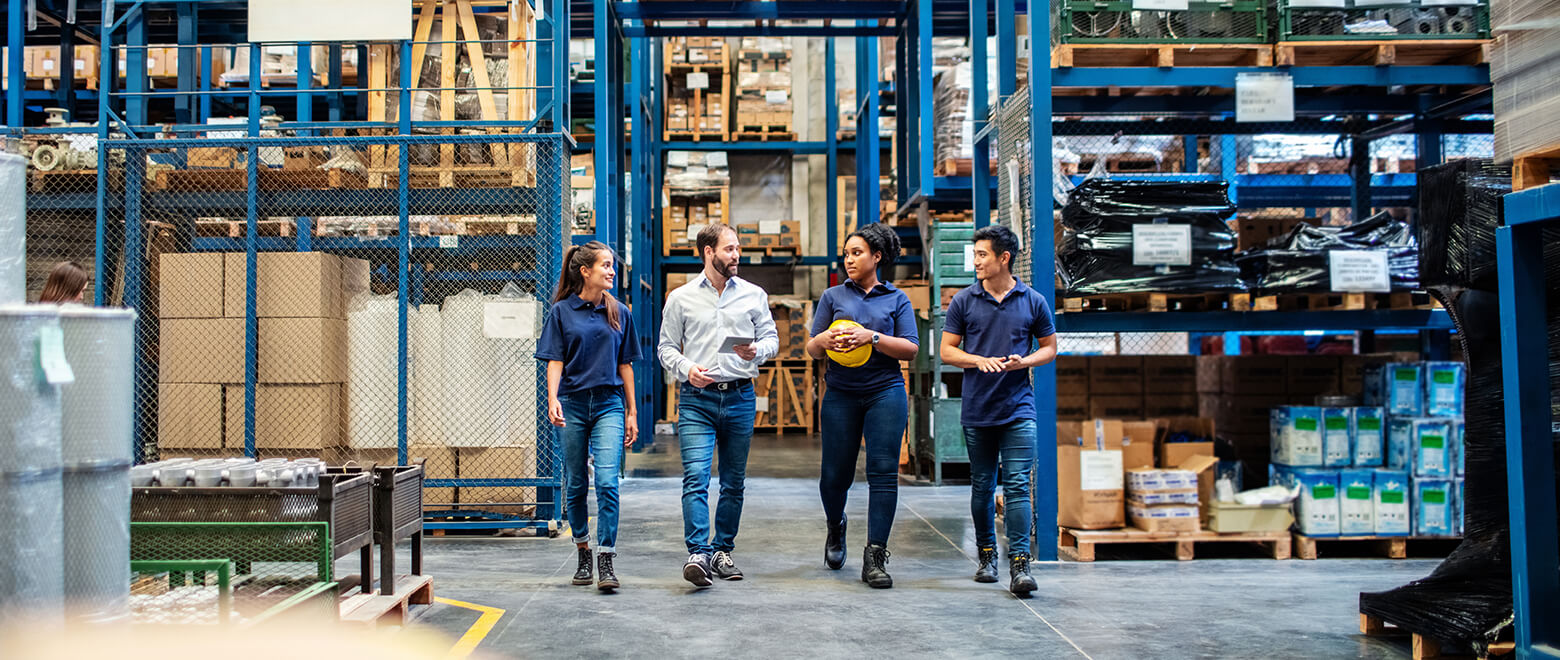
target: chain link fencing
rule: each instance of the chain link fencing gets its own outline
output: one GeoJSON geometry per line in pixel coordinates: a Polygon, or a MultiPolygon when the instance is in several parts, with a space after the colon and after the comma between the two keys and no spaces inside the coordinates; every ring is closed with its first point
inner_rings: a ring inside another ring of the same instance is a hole
{"type": "Polygon", "coordinates": [[[335,606],[338,585],[334,582],[329,523],[320,522],[277,522],[255,523],[227,522],[136,522],[131,525],[130,613],[134,624],[251,625],[307,606],[335,606]]]}

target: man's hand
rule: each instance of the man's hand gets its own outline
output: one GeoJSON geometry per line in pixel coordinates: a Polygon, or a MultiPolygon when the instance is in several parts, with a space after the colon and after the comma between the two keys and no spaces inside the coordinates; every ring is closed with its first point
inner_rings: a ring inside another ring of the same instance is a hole
{"type": "Polygon", "coordinates": [[[625,448],[631,447],[637,438],[638,433],[637,416],[633,411],[629,411],[625,417],[625,437],[624,444],[625,448]]]}
{"type": "Polygon", "coordinates": [[[982,373],[999,373],[1006,370],[1006,363],[1004,358],[990,357],[975,357],[976,366],[982,373]]]}
{"type": "Polygon", "coordinates": [[[757,354],[756,347],[751,344],[742,344],[734,347],[735,353],[742,359],[750,362],[756,360],[757,354]]]}
{"type": "Polygon", "coordinates": [[[1012,354],[1003,359],[1003,369],[1006,371],[1014,371],[1023,369],[1028,367],[1025,357],[1017,354],[1012,354]]]}
{"type": "Polygon", "coordinates": [[[557,427],[565,427],[565,421],[561,402],[556,398],[550,398],[548,405],[548,417],[550,422],[557,427]]]}
{"type": "Polygon", "coordinates": [[[705,368],[695,365],[689,370],[689,383],[695,387],[702,389],[715,382],[713,378],[709,377],[705,368]]]}

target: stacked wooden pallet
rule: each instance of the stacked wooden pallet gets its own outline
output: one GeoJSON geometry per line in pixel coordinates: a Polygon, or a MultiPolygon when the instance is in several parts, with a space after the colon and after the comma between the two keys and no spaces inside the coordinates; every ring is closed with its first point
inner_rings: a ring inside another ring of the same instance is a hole
{"type": "Polygon", "coordinates": [[[736,60],[736,115],[734,137],[739,140],[789,140],[794,138],[792,118],[792,97],[791,52],[784,39],[768,37],[745,37],[741,41],[736,60]]]}
{"type": "Polygon", "coordinates": [[[729,138],[729,111],[732,105],[730,49],[723,38],[678,37],[667,39],[664,72],[666,83],[664,140],[723,141],[729,138]]]}

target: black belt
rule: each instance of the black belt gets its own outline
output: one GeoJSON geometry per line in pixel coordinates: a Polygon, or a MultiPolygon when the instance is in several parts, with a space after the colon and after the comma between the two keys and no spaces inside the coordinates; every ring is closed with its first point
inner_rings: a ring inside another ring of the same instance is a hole
{"type": "Polygon", "coordinates": [[[685,383],[688,387],[696,389],[703,389],[723,392],[728,391],[737,390],[752,384],[752,379],[738,379],[740,380],[725,381],[713,383],[704,388],[698,388],[689,383],[685,383]]]}

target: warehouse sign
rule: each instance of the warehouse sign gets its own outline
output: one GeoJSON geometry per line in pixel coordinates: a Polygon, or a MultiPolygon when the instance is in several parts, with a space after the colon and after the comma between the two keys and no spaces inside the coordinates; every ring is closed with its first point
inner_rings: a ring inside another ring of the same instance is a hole
{"type": "Polygon", "coordinates": [[[1387,252],[1380,250],[1330,250],[1329,256],[1330,285],[1333,292],[1358,293],[1389,293],[1391,289],[1390,271],[1387,252]]]}
{"type": "Polygon", "coordinates": [[[1236,122],[1294,122],[1294,90],[1293,79],[1289,74],[1273,73],[1239,73],[1236,77],[1236,122]]]}
{"type": "Polygon", "coordinates": [[[412,0],[248,0],[248,40],[254,42],[398,41],[411,39],[413,35],[412,0]]]}
{"type": "Polygon", "coordinates": [[[1191,226],[1186,224],[1153,224],[1144,223],[1132,225],[1132,249],[1134,266],[1189,266],[1192,261],[1191,226]]]}

